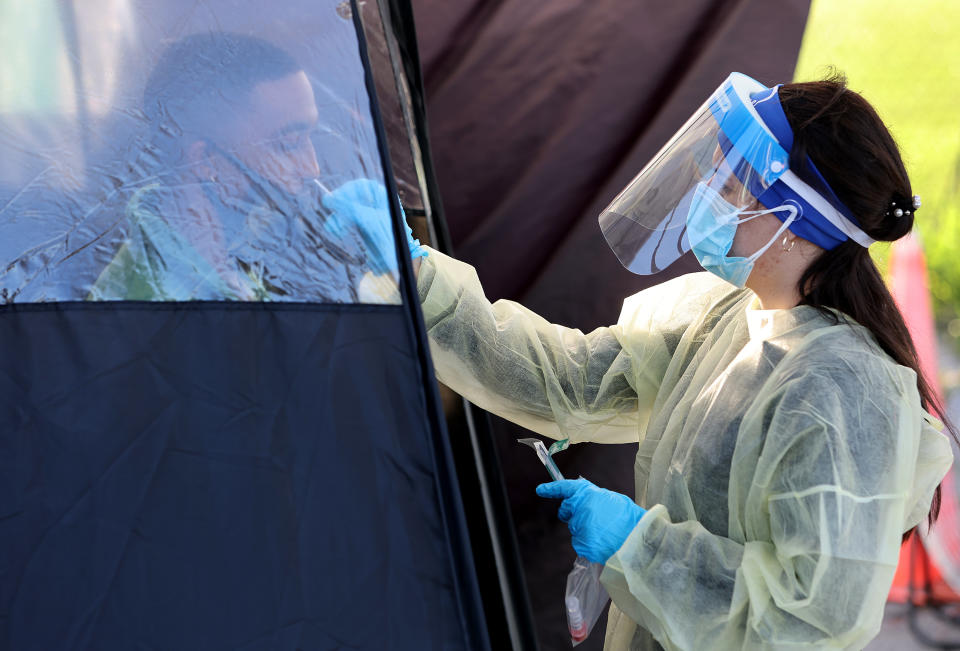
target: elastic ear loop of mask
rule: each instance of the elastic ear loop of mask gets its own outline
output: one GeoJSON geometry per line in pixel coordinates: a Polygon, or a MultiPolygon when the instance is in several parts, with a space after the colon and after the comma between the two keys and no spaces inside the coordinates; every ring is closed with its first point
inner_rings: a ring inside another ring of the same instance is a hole
{"type": "Polygon", "coordinates": [[[774,208],[761,211],[749,211],[740,214],[749,214],[750,216],[734,223],[739,224],[752,220],[764,214],[772,214],[778,212],[786,211],[790,214],[783,222],[770,241],[755,253],[747,257],[747,261],[754,262],[775,243],[778,239],[798,217],[799,212],[796,206],[789,204],[785,204],[774,208]]]}
{"type": "Polygon", "coordinates": [[[799,216],[799,212],[796,206],[789,204],[785,204],[774,208],[761,210],[737,212],[738,215],[750,215],[742,219],[738,219],[727,223],[730,225],[739,225],[750,221],[765,214],[771,214],[784,211],[788,211],[789,215],[783,222],[773,237],[766,245],[750,256],[746,258],[747,261],[754,262],[767,250],[772,246],[783,233],[799,216]]]}

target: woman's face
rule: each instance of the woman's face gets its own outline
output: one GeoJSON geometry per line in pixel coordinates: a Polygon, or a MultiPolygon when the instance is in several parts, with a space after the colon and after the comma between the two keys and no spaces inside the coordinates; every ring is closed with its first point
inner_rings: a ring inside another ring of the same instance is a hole
{"type": "Polygon", "coordinates": [[[713,173],[706,183],[715,191],[729,204],[742,210],[752,210],[751,206],[755,201],[754,197],[745,187],[728,163],[718,145],[713,154],[713,173]]]}
{"type": "MultiPolygon", "coordinates": [[[[721,196],[726,202],[740,211],[739,219],[751,218],[747,221],[738,225],[733,244],[728,255],[739,257],[749,257],[768,244],[781,226],[781,222],[773,215],[769,214],[754,217],[749,213],[765,209],[744,186],[727,163],[719,147],[714,152],[714,161],[715,171],[709,183],[721,196]]],[[[760,258],[766,257],[769,250],[760,258]]]]}

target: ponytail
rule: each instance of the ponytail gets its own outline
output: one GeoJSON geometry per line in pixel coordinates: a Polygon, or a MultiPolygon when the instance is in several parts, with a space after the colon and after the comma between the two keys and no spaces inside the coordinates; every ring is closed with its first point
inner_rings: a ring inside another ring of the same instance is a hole
{"type": "MultiPolygon", "coordinates": [[[[909,233],[913,227],[912,190],[897,145],[874,109],[859,95],[847,89],[845,79],[839,74],[823,81],[783,85],[779,91],[780,100],[794,133],[794,145],[789,166],[811,186],[821,185],[813,174],[806,171],[806,161],[809,156],[840,200],[854,213],[863,231],[875,240],[892,242],[909,233]]],[[[921,371],[917,352],[903,318],[866,248],[849,239],[816,259],[799,279],[800,304],[812,306],[833,319],[837,318],[830,308],[845,314],[870,331],[882,349],[896,362],[915,371],[918,391],[924,408],[939,417],[953,437],[958,440],[957,432],[929,381],[921,371]]],[[[927,521],[931,526],[938,516],[942,492],[939,485],[935,490],[927,521]]],[[[915,527],[903,535],[905,541],[913,532],[915,527]]]]}

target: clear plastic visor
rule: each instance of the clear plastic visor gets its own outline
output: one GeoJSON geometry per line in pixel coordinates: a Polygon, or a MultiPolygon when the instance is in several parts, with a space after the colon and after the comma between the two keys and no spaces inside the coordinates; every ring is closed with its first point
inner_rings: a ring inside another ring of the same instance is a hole
{"type": "Polygon", "coordinates": [[[758,197],[786,168],[786,154],[761,122],[755,119],[749,102],[731,108],[729,100],[732,91],[729,80],[698,111],[611,203],[600,215],[599,222],[604,236],[622,264],[633,273],[645,275],[661,272],[691,248],[685,232],[691,210],[709,210],[718,220],[732,221],[742,212],[762,209],[758,197]]]}

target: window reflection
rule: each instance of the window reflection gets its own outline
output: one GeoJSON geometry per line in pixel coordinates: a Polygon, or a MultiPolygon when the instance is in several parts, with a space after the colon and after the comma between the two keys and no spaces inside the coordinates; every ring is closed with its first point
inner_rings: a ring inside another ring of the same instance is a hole
{"type": "MultiPolygon", "coordinates": [[[[398,268],[387,191],[379,180],[345,178],[343,169],[331,170],[331,160],[343,159],[343,145],[326,161],[322,145],[345,108],[353,114],[359,106],[335,106],[330,119],[317,106],[313,84],[302,66],[285,50],[265,40],[246,35],[218,32],[189,35],[166,46],[147,78],[141,106],[136,112],[142,130],[115,162],[123,171],[92,170],[102,185],[115,181],[116,190],[95,210],[86,211],[54,244],[43,244],[7,266],[7,300],[137,300],[160,301],[217,300],[399,303],[398,268]]],[[[359,140],[352,136],[357,156],[364,157],[359,140]]]]}
{"type": "Polygon", "coordinates": [[[195,299],[399,302],[395,259],[385,189],[373,181],[354,181],[332,190],[317,178],[321,170],[311,136],[322,118],[315,103],[313,89],[303,69],[282,49],[254,37],[229,34],[203,34],[186,37],[169,47],[150,76],[144,94],[144,111],[154,128],[151,148],[162,172],[133,195],[127,208],[130,232],[119,252],[95,281],[89,297],[98,300],[190,300],[195,299]]]}

